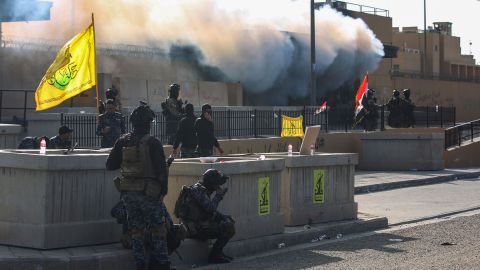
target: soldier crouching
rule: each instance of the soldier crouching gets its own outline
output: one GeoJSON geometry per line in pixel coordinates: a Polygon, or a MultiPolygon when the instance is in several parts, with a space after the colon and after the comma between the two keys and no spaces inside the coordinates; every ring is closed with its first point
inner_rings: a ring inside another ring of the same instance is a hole
{"type": "Polygon", "coordinates": [[[218,206],[228,189],[221,187],[229,178],[217,170],[213,169],[209,169],[203,175],[202,179],[195,184],[189,187],[183,186],[175,207],[175,214],[183,223],[187,227],[189,238],[204,240],[211,239],[216,239],[208,258],[208,263],[227,263],[232,262],[233,258],[224,254],[223,249],[235,233],[234,221],[230,216],[224,215],[217,211],[218,206]],[[211,200],[211,197],[214,191],[216,193],[211,200]]]}
{"type": "Polygon", "coordinates": [[[148,224],[151,235],[152,248],[149,269],[170,269],[170,264],[167,247],[167,226],[166,215],[164,211],[163,196],[167,195],[168,183],[168,175],[163,147],[159,140],[149,135],[151,122],[154,118],[154,112],[143,102],[142,104],[133,111],[130,118],[133,126],[133,132],[125,135],[118,139],[111,151],[106,163],[107,169],[112,170],[121,169],[121,175],[119,184],[127,215],[128,226],[131,230],[133,251],[138,270],[145,270],[147,266],[145,250],[145,230],[148,224]]]}

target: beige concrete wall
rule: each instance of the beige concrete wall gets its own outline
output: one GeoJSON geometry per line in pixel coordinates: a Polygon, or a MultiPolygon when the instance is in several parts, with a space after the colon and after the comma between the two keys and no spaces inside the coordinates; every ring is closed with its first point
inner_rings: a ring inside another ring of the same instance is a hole
{"type": "Polygon", "coordinates": [[[459,147],[447,150],[444,155],[445,165],[446,168],[459,168],[476,167],[480,167],[480,142],[473,142],[473,143],[459,147]]]}
{"type": "Polygon", "coordinates": [[[438,104],[440,106],[455,106],[457,122],[471,121],[480,118],[480,95],[480,84],[474,83],[450,81],[428,80],[419,80],[404,78],[394,78],[394,82],[393,87],[397,89],[410,88],[412,91],[411,97],[414,103],[418,106],[434,106],[438,104]]]}

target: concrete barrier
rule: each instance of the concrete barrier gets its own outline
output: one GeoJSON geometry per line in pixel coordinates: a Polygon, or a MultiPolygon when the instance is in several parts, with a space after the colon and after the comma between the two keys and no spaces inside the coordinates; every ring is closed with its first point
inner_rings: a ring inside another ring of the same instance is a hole
{"type": "Polygon", "coordinates": [[[362,144],[362,150],[360,158],[359,167],[362,170],[382,170],[386,171],[391,170],[440,170],[444,169],[444,163],[443,159],[444,151],[444,133],[397,133],[393,132],[378,132],[366,133],[361,136],[362,144]]]}
{"type": "Polygon", "coordinates": [[[282,172],[282,185],[281,206],[285,219],[286,226],[293,226],[334,221],[352,219],[357,219],[358,206],[354,201],[354,167],[358,162],[358,154],[333,153],[318,153],[311,156],[294,153],[291,157],[285,153],[265,153],[266,157],[277,157],[285,159],[285,168],[282,172]]]}
{"type": "Polygon", "coordinates": [[[110,216],[110,210],[119,199],[119,194],[112,183],[112,179],[118,172],[105,171],[105,161],[107,155],[87,150],[75,150],[74,154],[64,156],[61,150],[47,150],[47,155],[39,155],[37,150],[0,150],[0,217],[0,243],[10,245],[43,249],[47,249],[117,242],[120,235],[120,228],[110,216]]]}
{"type": "Polygon", "coordinates": [[[20,141],[20,137],[22,132],[22,127],[21,125],[9,124],[0,124],[0,149],[16,149],[20,141]]]}
{"type": "Polygon", "coordinates": [[[170,168],[169,175],[169,191],[164,201],[170,213],[173,213],[175,203],[182,186],[194,184],[208,168],[215,168],[230,176],[230,180],[224,185],[230,189],[220,204],[219,211],[225,214],[230,215],[236,220],[236,234],[233,240],[245,239],[282,233],[284,229],[284,221],[280,206],[281,186],[280,188],[281,172],[284,168],[285,160],[276,158],[260,161],[252,159],[223,157],[214,163],[202,163],[197,159],[184,159],[175,161],[170,168]],[[262,199],[267,205],[261,205],[262,199]],[[268,184],[264,181],[268,178],[268,184]],[[268,202],[263,200],[268,199],[268,202]]]}

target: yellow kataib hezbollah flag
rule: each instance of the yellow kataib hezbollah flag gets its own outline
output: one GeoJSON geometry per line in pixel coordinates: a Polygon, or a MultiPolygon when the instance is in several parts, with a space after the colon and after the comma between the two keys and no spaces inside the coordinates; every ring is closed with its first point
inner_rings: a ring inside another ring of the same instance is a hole
{"type": "Polygon", "coordinates": [[[304,136],[303,125],[303,116],[302,116],[295,118],[282,115],[282,128],[281,137],[302,137],[304,136]]]}
{"type": "Polygon", "coordinates": [[[36,107],[36,111],[47,109],[53,107],[74,96],[96,85],[95,45],[94,28],[93,22],[86,30],[78,34],[64,45],[58,53],[54,61],[50,66],[41,81],[35,93],[36,107]]]}

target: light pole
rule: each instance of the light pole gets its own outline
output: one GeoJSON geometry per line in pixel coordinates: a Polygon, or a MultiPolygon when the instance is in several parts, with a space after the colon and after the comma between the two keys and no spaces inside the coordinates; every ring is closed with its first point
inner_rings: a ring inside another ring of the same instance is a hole
{"type": "Polygon", "coordinates": [[[316,104],[316,84],[315,69],[316,65],[315,61],[315,16],[314,12],[315,8],[314,0],[311,0],[310,10],[311,12],[311,44],[311,63],[310,67],[311,71],[310,82],[311,89],[310,90],[310,105],[315,106],[316,104]]]}

